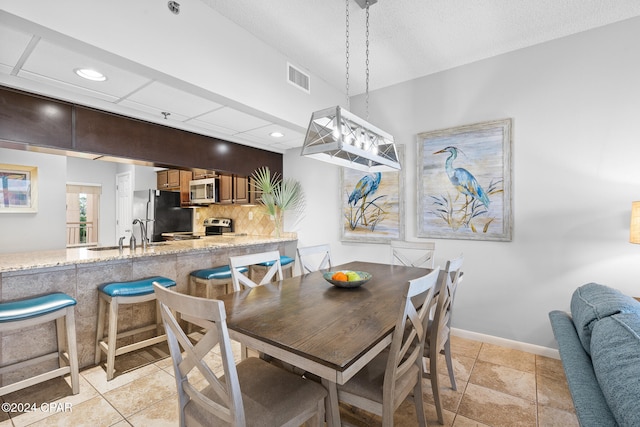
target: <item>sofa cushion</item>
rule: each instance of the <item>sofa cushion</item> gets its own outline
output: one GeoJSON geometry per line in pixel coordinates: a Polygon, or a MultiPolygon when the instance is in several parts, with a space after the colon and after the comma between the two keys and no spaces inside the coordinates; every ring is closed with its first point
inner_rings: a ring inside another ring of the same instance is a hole
{"type": "Polygon", "coordinates": [[[590,283],[577,288],[573,295],[571,301],[571,313],[575,327],[581,342],[586,352],[591,355],[591,335],[594,323],[596,321],[618,313],[636,313],[640,316],[640,304],[632,298],[615,289],[596,283],[590,283]]]}
{"type": "Polygon", "coordinates": [[[603,394],[619,426],[640,426],[640,371],[640,316],[632,313],[619,313],[595,322],[592,333],[591,342],[593,367],[603,394]]]}

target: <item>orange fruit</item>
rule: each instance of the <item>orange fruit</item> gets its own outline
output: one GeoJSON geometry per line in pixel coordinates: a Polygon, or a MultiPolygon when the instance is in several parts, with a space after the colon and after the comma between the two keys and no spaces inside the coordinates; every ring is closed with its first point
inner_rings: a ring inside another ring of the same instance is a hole
{"type": "Polygon", "coordinates": [[[332,280],[341,281],[347,281],[348,279],[347,275],[345,273],[341,272],[337,272],[332,276],[332,280]]]}

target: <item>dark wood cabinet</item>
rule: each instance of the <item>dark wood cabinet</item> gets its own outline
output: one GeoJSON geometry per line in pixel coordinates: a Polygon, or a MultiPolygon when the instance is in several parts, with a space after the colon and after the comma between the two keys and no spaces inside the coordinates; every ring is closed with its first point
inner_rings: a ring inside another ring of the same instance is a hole
{"type": "Polygon", "coordinates": [[[249,203],[249,178],[245,176],[223,174],[219,174],[219,199],[218,203],[223,204],[245,204],[249,203]]]}
{"type": "Polygon", "coordinates": [[[193,180],[212,178],[216,178],[217,176],[216,172],[212,170],[194,168],[193,170],[192,168],[193,176],[193,180]]]}
{"type": "Polygon", "coordinates": [[[157,172],[157,189],[171,191],[180,191],[180,197],[181,205],[190,205],[189,183],[192,179],[192,172],[186,170],[170,169],[157,172]]]}

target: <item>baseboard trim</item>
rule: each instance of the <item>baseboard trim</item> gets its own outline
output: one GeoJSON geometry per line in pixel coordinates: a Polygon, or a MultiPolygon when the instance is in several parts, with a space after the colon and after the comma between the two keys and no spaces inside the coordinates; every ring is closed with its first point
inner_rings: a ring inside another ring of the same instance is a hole
{"type": "Polygon", "coordinates": [[[452,335],[468,339],[501,346],[512,349],[524,351],[538,355],[556,359],[560,359],[559,350],[541,346],[507,339],[489,335],[453,328],[451,330],[452,335]]]}

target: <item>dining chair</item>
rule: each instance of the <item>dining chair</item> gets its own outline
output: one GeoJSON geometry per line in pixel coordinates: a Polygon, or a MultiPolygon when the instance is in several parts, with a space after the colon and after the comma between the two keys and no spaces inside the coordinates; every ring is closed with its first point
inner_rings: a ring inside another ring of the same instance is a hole
{"type": "Polygon", "coordinates": [[[317,245],[297,248],[298,257],[300,261],[301,274],[305,274],[324,269],[331,269],[330,245],[326,244],[317,245]]]}
{"type": "Polygon", "coordinates": [[[464,258],[461,254],[458,258],[447,261],[441,283],[438,286],[438,294],[435,300],[435,310],[433,318],[429,324],[423,352],[423,376],[431,380],[433,396],[439,423],[444,424],[439,388],[438,369],[439,354],[443,354],[445,359],[452,389],[457,391],[452,361],[450,343],[451,320],[453,311],[453,305],[457,288],[461,278],[461,269],[464,258]]]}
{"type": "Polygon", "coordinates": [[[235,364],[227,325],[224,305],[222,301],[179,294],[154,283],[155,289],[167,335],[170,352],[173,364],[178,394],[180,426],[198,426],[225,425],[238,426],[253,425],[298,426],[311,419],[313,425],[320,426],[324,423],[324,400],[327,394],[326,389],[317,383],[286,371],[258,358],[252,357],[235,364]],[[178,312],[183,318],[200,326],[207,332],[197,343],[193,344],[175,317],[178,312]],[[207,354],[219,349],[224,375],[218,377],[204,359],[207,354]]]}
{"type": "Polygon", "coordinates": [[[402,265],[416,267],[433,268],[434,262],[435,242],[417,242],[395,241],[391,241],[390,245],[391,251],[391,264],[396,265],[402,265]]]}
{"type": "Polygon", "coordinates": [[[239,256],[233,256],[229,258],[232,276],[233,292],[241,291],[243,287],[247,288],[251,288],[271,282],[274,277],[277,280],[283,280],[283,274],[280,261],[280,253],[277,251],[271,251],[239,256]],[[261,263],[268,263],[271,265],[259,283],[254,282],[252,279],[241,273],[242,268],[246,267],[250,268],[250,266],[259,264],[261,263]]]}
{"type": "Polygon", "coordinates": [[[393,426],[393,414],[398,407],[412,392],[418,420],[420,426],[426,426],[422,397],[422,357],[429,315],[429,308],[434,295],[439,272],[438,268],[427,275],[410,281],[404,294],[401,309],[396,322],[390,346],[368,363],[353,377],[343,385],[338,385],[338,398],[341,402],[358,407],[382,417],[382,426],[393,426]],[[411,299],[421,296],[418,308],[411,299]]]}

